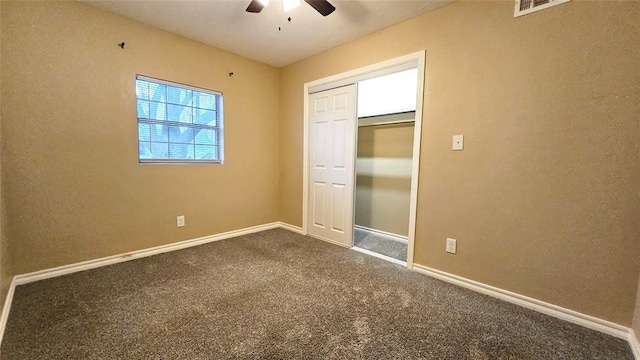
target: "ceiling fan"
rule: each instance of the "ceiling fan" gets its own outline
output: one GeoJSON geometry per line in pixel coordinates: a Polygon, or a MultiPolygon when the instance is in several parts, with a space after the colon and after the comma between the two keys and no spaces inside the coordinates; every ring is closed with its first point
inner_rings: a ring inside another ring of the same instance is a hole
{"type": "MultiPolygon", "coordinates": [[[[322,15],[327,16],[332,13],[336,8],[326,0],[303,0],[307,3],[322,15]]],[[[250,4],[246,9],[247,12],[256,13],[260,13],[264,7],[268,4],[268,0],[251,0],[250,4]]]]}

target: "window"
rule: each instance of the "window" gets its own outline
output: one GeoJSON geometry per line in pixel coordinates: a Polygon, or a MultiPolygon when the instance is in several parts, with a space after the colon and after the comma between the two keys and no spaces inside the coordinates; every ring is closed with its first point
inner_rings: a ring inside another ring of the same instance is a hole
{"type": "Polygon", "coordinates": [[[223,98],[221,93],[156,79],[145,77],[138,75],[136,80],[139,156],[140,163],[223,163],[223,98]]]}

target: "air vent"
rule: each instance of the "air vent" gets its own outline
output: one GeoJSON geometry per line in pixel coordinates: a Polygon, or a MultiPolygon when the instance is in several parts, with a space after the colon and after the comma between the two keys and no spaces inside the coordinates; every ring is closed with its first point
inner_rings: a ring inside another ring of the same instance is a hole
{"type": "Polygon", "coordinates": [[[515,3],[514,17],[525,15],[536,11],[541,10],[557,5],[570,1],[571,0],[516,0],[515,3]]]}

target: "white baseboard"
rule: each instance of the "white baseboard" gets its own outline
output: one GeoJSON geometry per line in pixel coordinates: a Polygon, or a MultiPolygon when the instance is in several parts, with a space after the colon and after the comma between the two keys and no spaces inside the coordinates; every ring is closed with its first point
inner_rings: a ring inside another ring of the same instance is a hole
{"type": "Polygon", "coordinates": [[[354,246],[351,249],[374,257],[394,263],[401,266],[406,267],[406,262],[381,254],[365,249],[359,248],[354,246]]]}
{"type": "Polygon", "coordinates": [[[174,243],[96,259],[62,266],[14,276],[7,294],[0,318],[0,346],[3,337],[11,306],[15,289],[16,286],[82,271],[141,258],[200,245],[212,242],[267,230],[276,228],[280,228],[299,233],[303,233],[300,228],[281,222],[274,222],[266,224],[231,231],[209,236],[174,243]]]}
{"type": "Polygon", "coordinates": [[[326,238],[319,236],[311,234],[308,234],[309,237],[330,243],[334,245],[340,246],[346,248],[351,248],[351,246],[326,238]]]}
{"type": "Polygon", "coordinates": [[[594,330],[622,339],[628,340],[630,329],[624,326],[552,304],[485,284],[418,264],[414,264],[414,271],[425,274],[431,277],[463,287],[490,296],[548,315],[594,330]]]}
{"type": "Polygon", "coordinates": [[[0,346],[2,341],[10,310],[11,306],[16,285],[15,282],[15,276],[12,280],[5,299],[4,305],[2,309],[2,313],[0,316],[0,346]]]}
{"type": "Polygon", "coordinates": [[[640,335],[640,334],[635,334],[634,330],[633,329],[629,329],[629,336],[628,340],[633,354],[636,360],[640,360],[640,343],[639,338],[635,335],[640,335]]]}
{"type": "Polygon", "coordinates": [[[280,227],[280,223],[275,222],[231,231],[218,234],[159,246],[135,251],[67,265],[57,267],[15,276],[16,285],[20,285],[32,282],[82,271],[123,262],[167,252],[174,251],[204,244],[225,239],[258,232],[280,227]]]}
{"type": "MultiPolygon", "coordinates": [[[[274,222],[265,224],[194,239],[97,259],[58,267],[15,276],[10,285],[0,317],[0,346],[2,341],[16,286],[36,281],[64,275],[127,261],[204,244],[221,240],[276,228],[281,228],[298,233],[303,234],[302,228],[281,222],[274,222]]],[[[413,270],[444,281],[521,306],[628,341],[636,360],[640,360],[640,344],[632,329],[601,319],[518,294],[417,264],[413,264],[413,270]]]]}
{"type": "Polygon", "coordinates": [[[363,232],[368,233],[375,235],[384,237],[397,241],[405,243],[408,243],[408,237],[392,233],[366,227],[358,225],[355,225],[354,228],[363,232]]]}
{"type": "Polygon", "coordinates": [[[279,226],[280,227],[287,230],[303,235],[305,235],[302,228],[287,223],[281,222],[277,222],[279,226]]]}

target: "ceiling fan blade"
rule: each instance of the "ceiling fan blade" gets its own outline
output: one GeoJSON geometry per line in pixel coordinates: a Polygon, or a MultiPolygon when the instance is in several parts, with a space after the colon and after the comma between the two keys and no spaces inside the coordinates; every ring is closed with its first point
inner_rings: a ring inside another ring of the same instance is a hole
{"type": "Polygon", "coordinates": [[[335,9],[335,7],[326,0],[304,0],[317,11],[324,16],[327,16],[332,13],[335,9]]]}
{"type": "Polygon", "coordinates": [[[262,3],[258,0],[252,0],[246,9],[246,12],[255,13],[260,13],[264,7],[263,3],[262,3]]]}

